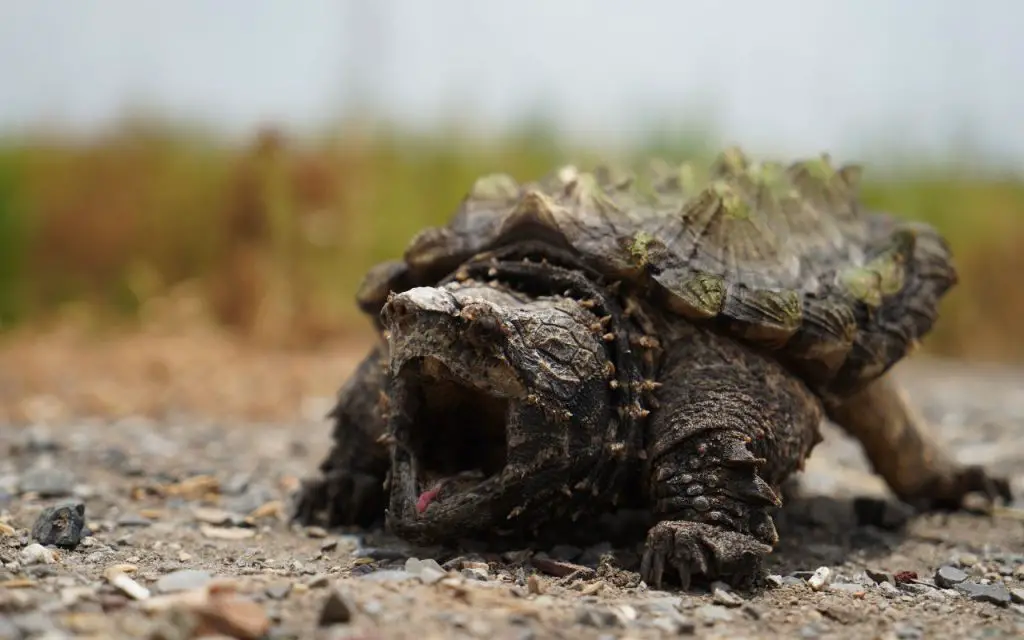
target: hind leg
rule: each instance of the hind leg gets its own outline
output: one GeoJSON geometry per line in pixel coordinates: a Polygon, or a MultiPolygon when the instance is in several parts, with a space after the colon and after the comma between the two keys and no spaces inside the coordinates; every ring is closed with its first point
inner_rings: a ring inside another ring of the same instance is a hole
{"type": "Polygon", "coordinates": [[[368,526],[383,518],[386,501],[384,484],[389,465],[388,448],[378,440],[385,434],[386,423],[379,403],[385,382],[383,347],[377,346],[363,360],[339,392],[337,403],[329,416],[335,420],[332,448],[320,466],[321,476],[305,481],[297,497],[293,519],[303,524],[318,524],[329,527],[349,525],[368,526]]]}
{"type": "Polygon", "coordinates": [[[849,398],[828,404],[828,417],[860,442],[873,468],[887,483],[898,498],[920,509],[953,510],[960,509],[967,493],[981,493],[991,500],[1012,500],[1008,479],[992,476],[982,467],[959,465],[948,453],[921,415],[916,412],[890,374],[886,374],[849,398]]]}
{"type": "Polygon", "coordinates": [[[676,573],[685,589],[694,577],[725,580],[737,586],[751,583],[761,572],[761,562],[778,541],[771,512],[782,504],[778,494],[781,483],[803,465],[803,461],[821,438],[819,428],[824,415],[819,401],[801,383],[772,360],[759,355],[730,340],[699,331],[668,348],[658,397],[659,407],[648,425],[649,484],[653,509],[660,522],[649,531],[641,568],[643,580],[658,587],[667,571],[676,573]]]}

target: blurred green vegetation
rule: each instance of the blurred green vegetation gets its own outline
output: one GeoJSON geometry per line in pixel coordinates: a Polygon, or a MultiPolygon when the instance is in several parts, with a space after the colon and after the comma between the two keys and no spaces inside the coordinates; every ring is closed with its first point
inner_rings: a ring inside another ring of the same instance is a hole
{"type": "MultiPolygon", "coordinates": [[[[377,261],[399,255],[412,235],[424,225],[444,223],[477,176],[499,170],[522,180],[534,178],[567,161],[583,165],[605,156],[595,149],[565,149],[545,130],[528,131],[483,143],[448,130],[429,136],[352,126],[307,141],[289,140],[273,129],[261,132],[247,145],[230,145],[199,134],[136,122],[123,124],[101,136],[86,140],[37,138],[0,144],[0,320],[4,327],[41,326],[73,310],[100,323],[145,320],[186,299],[209,319],[240,336],[260,336],[284,344],[307,345],[370,326],[356,311],[351,298],[366,268],[377,261]]],[[[1024,251],[1024,180],[982,176],[955,169],[926,169],[923,163],[882,174],[867,166],[863,198],[868,206],[931,222],[947,234],[957,258],[962,280],[944,305],[942,319],[924,346],[943,355],[1007,360],[1024,358],[1024,341],[1019,341],[1019,319],[1024,316],[1024,251]]],[[[710,150],[698,140],[655,137],[630,149],[624,161],[653,153],[672,160],[704,155],[710,150]]]]}

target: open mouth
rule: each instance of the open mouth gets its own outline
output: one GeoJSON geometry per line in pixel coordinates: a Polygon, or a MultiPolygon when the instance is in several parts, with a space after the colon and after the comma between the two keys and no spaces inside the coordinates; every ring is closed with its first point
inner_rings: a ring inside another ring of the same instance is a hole
{"type": "Polygon", "coordinates": [[[501,472],[507,464],[508,447],[506,427],[510,400],[478,388],[470,381],[461,379],[436,358],[422,357],[406,362],[400,373],[405,393],[406,429],[399,439],[405,443],[412,457],[412,471],[415,475],[416,515],[422,515],[434,504],[443,503],[446,498],[472,490],[501,472]]]}

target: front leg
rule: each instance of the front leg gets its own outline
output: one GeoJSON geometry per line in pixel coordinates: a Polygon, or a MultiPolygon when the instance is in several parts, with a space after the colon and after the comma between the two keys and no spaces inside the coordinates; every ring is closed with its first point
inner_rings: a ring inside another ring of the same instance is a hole
{"type": "Polygon", "coordinates": [[[337,403],[329,415],[334,421],[332,448],[320,465],[321,474],[316,478],[304,480],[297,497],[292,519],[304,525],[318,524],[330,527],[349,525],[367,527],[383,518],[386,501],[385,480],[389,465],[389,448],[379,440],[385,433],[386,424],[380,403],[385,383],[386,347],[376,346],[364,359],[339,391],[337,403]]]}
{"type": "Polygon", "coordinates": [[[676,572],[685,590],[693,577],[724,580],[736,586],[748,585],[760,575],[762,561],[778,541],[771,511],[780,506],[779,486],[790,474],[802,467],[805,458],[819,441],[823,410],[817,398],[797,379],[775,362],[727,338],[700,331],[668,347],[658,396],[659,408],[648,425],[649,486],[654,513],[661,521],[650,530],[640,569],[643,579],[657,588],[668,570],[676,572]]]}

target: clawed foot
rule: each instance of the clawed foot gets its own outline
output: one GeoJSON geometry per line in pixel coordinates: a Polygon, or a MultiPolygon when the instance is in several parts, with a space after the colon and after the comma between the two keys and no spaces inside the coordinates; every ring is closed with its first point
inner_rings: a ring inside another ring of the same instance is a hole
{"type": "Polygon", "coordinates": [[[1012,502],[1013,496],[1008,478],[990,475],[985,468],[975,465],[970,465],[958,469],[949,481],[936,489],[926,499],[918,501],[916,505],[919,509],[929,511],[953,511],[965,509],[964,499],[970,494],[979,494],[990,506],[1001,500],[1007,503],[1012,502]]]}
{"type": "Polygon", "coordinates": [[[646,545],[641,564],[641,577],[650,586],[660,589],[666,568],[677,572],[683,590],[688,589],[694,577],[702,577],[707,580],[723,580],[736,587],[749,585],[761,574],[763,558],[773,550],[768,546],[747,535],[703,523],[684,521],[663,521],[653,527],[648,534],[646,545]]]}
{"type": "Polygon", "coordinates": [[[385,505],[384,490],[380,479],[370,474],[341,470],[333,470],[318,478],[304,480],[297,494],[293,514],[293,520],[306,525],[318,524],[327,527],[356,525],[361,526],[369,526],[382,517],[385,505]]]}

